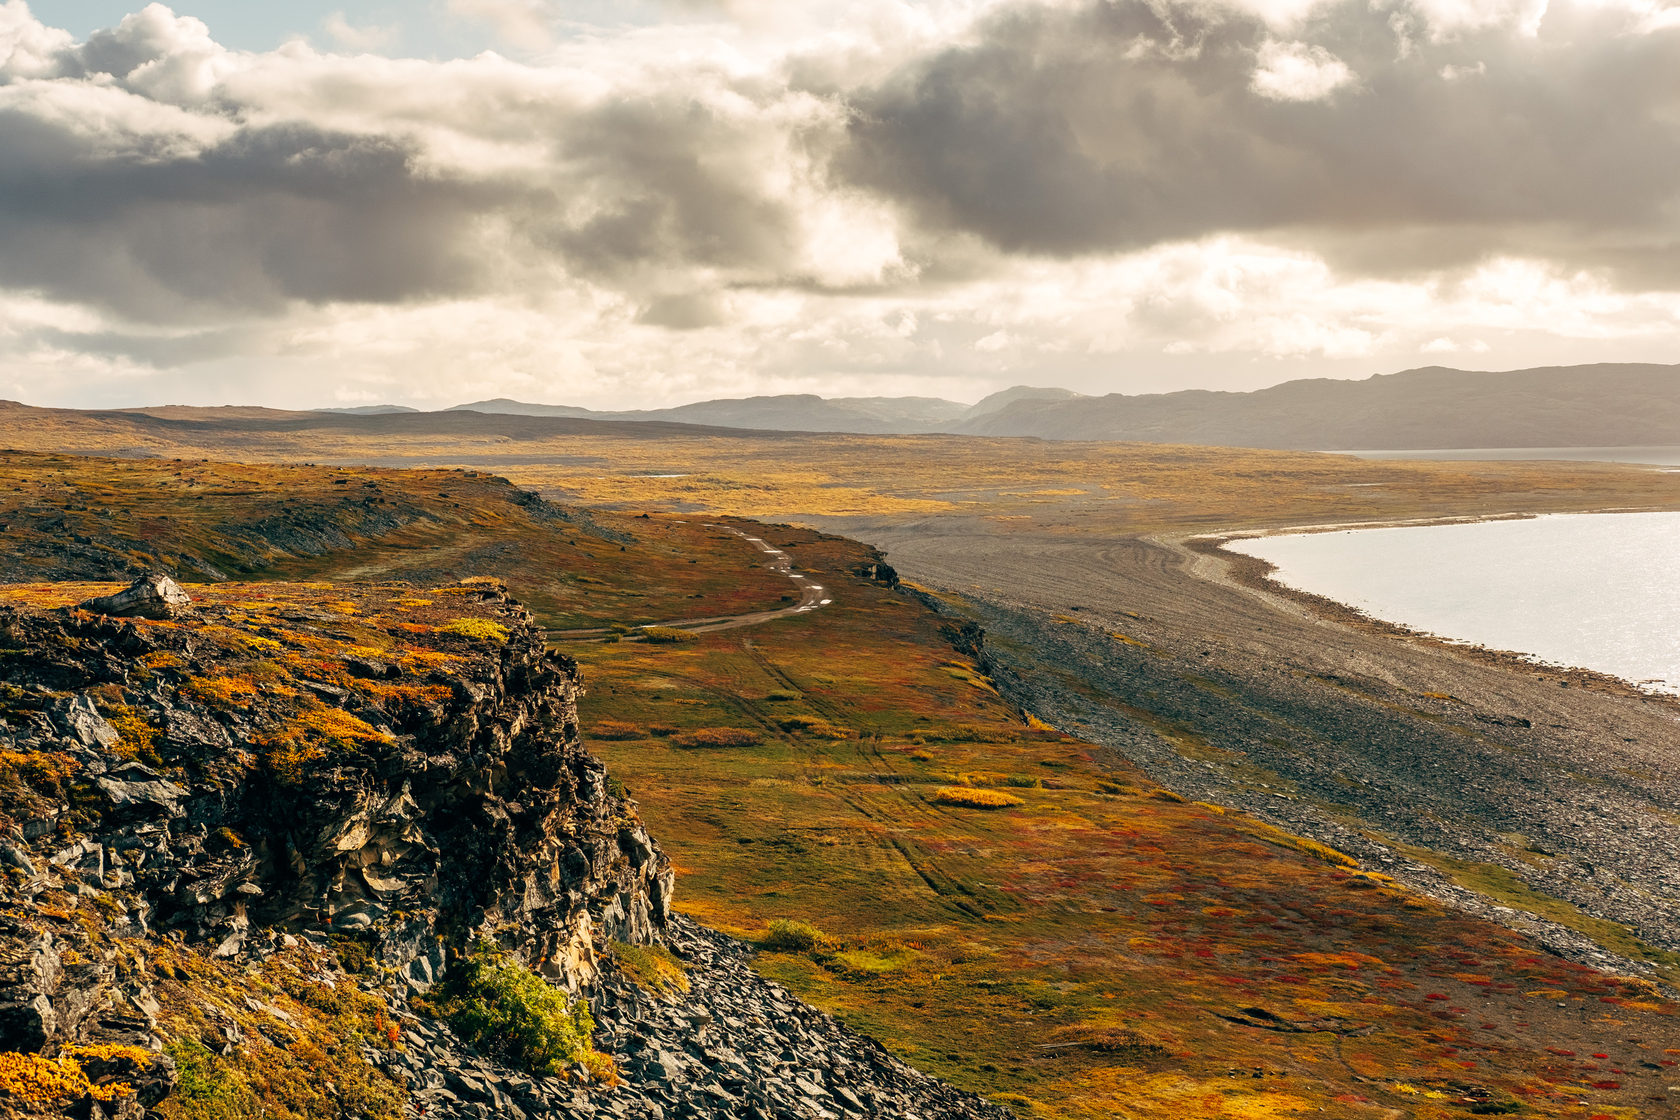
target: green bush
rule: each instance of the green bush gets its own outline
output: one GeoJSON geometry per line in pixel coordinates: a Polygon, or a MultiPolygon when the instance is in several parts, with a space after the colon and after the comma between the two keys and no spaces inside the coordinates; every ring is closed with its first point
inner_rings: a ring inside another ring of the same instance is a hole
{"type": "Polygon", "coordinates": [[[786,919],[776,919],[769,923],[766,935],[758,942],[762,949],[779,952],[808,952],[819,948],[828,941],[827,935],[817,928],[807,923],[786,919]]]}
{"type": "Polygon", "coordinates": [[[494,946],[484,941],[450,968],[431,1006],[463,1039],[483,1051],[537,1075],[552,1076],[561,1073],[566,1066],[593,1056],[591,1042],[594,1026],[586,1000],[573,999],[494,946]]]}
{"type": "Polygon", "coordinates": [[[687,631],[670,627],[652,626],[646,626],[641,628],[640,632],[646,642],[657,644],[673,644],[696,641],[696,635],[687,631]]]}

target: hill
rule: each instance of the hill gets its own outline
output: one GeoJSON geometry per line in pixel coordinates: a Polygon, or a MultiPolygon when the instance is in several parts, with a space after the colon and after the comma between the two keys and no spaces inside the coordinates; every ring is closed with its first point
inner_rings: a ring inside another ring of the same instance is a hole
{"type": "Polygon", "coordinates": [[[1648,446],[1680,443],[1680,366],[1604,364],[1491,372],[1429,367],[1355,381],[1328,379],[1296,380],[1252,392],[1190,390],[1162,394],[1087,396],[1066,389],[1018,386],[995,393],[970,407],[937,398],[824,398],[808,394],[705,401],[666,409],[608,412],[499,399],[458,406],[454,411],[615,421],[658,421],[743,429],[870,434],[938,433],[1313,450],[1648,446]]]}
{"type": "Polygon", "coordinates": [[[826,399],[812,394],[790,394],[704,401],[665,409],[608,412],[563,405],[532,404],[501,398],[456,406],[450,411],[622,421],[658,421],[760,430],[900,434],[942,430],[966,415],[968,406],[936,398],[914,397],[863,397],[826,399]]]}
{"type": "Polygon", "coordinates": [[[1578,447],[1680,444],[1680,366],[1605,364],[1489,373],[1430,367],[1356,381],[1318,379],[1293,381],[1247,394],[1198,390],[1136,396],[1114,395],[1068,400],[1022,399],[957,423],[953,430],[968,434],[1026,436],[1063,440],[1111,440],[1313,450],[1578,447]]]}

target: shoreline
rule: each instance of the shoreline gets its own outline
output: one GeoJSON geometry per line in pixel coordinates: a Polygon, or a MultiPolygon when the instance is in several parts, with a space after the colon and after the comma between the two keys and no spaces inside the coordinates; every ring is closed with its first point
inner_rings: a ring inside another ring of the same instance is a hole
{"type": "MultiPolygon", "coordinates": [[[[1228,805],[1341,850],[1440,901],[1536,938],[1548,950],[1584,964],[1680,986],[1680,947],[1670,917],[1679,902],[1669,881],[1680,854],[1673,827],[1674,789],[1680,787],[1680,702],[1606,674],[1538,665],[1519,654],[1466,646],[1367,617],[1351,607],[1270,581],[1266,562],[1220,548],[1223,540],[1267,530],[1170,532],[1103,538],[1003,532],[984,522],[951,520],[936,524],[824,526],[882,547],[903,576],[954,595],[986,630],[994,680],[1012,701],[1069,734],[1092,743],[1186,798],[1228,805]]],[[[1493,520],[1480,516],[1426,519],[1432,522],[1493,520]]]]}
{"type": "Polygon", "coordinates": [[[1657,701],[1670,705],[1680,719],[1680,691],[1658,691],[1609,672],[1545,661],[1537,655],[1448,637],[1378,617],[1362,609],[1330,597],[1291,586],[1277,577],[1278,566],[1267,560],[1228,549],[1229,542],[1267,537],[1368,529],[1472,524],[1502,521],[1535,520],[1544,517],[1675,511],[1618,508],[1583,511],[1572,514],[1511,513],[1472,517],[1452,517],[1327,524],[1256,530],[1236,529],[1173,538],[1162,536],[1152,538],[1169,547],[1179,547],[1215,563],[1209,565],[1191,564],[1188,569],[1192,576],[1273,598],[1317,618],[1385,638],[1424,645],[1491,666],[1534,675],[1537,679],[1625,698],[1657,701]]]}

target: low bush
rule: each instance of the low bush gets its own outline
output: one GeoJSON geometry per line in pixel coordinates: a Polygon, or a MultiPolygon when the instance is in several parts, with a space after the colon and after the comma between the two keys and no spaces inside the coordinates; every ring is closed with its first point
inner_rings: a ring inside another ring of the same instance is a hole
{"type": "Polygon", "coordinates": [[[766,933],[759,941],[760,948],[770,951],[799,953],[813,951],[826,945],[830,939],[819,928],[804,922],[787,919],[776,919],[769,923],[766,933]]]}
{"type": "Polygon", "coordinates": [[[760,734],[752,730],[736,728],[704,728],[674,736],[672,741],[675,746],[684,749],[709,748],[732,748],[757,746],[761,741],[760,734]]]}
{"type": "Polygon", "coordinates": [[[605,741],[624,741],[642,738],[646,734],[643,729],[632,723],[610,720],[601,720],[593,724],[589,730],[592,738],[605,741]]]}
{"type": "Polygon", "coordinates": [[[938,803],[962,807],[992,810],[1020,806],[1026,804],[1021,798],[994,790],[959,787],[944,787],[935,792],[934,799],[938,803]]]}
{"type": "Polygon", "coordinates": [[[490,643],[505,643],[509,637],[509,632],[506,627],[489,619],[475,618],[460,618],[451,621],[438,628],[439,632],[457,635],[476,641],[490,643]]]}
{"type": "Polygon", "coordinates": [[[517,1067],[542,1076],[560,1075],[567,1066],[594,1056],[591,1046],[594,1025],[586,1001],[569,997],[521,963],[489,943],[482,943],[451,966],[430,1005],[434,1012],[449,1022],[454,1031],[470,1044],[517,1067]]]}
{"type": "Polygon", "coordinates": [[[853,729],[833,724],[823,718],[812,716],[796,716],[778,721],[778,726],[785,732],[802,732],[812,737],[833,740],[842,740],[856,737],[857,733],[853,729]]]}
{"type": "Polygon", "coordinates": [[[646,642],[654,644],[675,644],[696,641],[696,635],[688,631],[670,627],[654,626],[641,627],[640,633],[646,642]]]}

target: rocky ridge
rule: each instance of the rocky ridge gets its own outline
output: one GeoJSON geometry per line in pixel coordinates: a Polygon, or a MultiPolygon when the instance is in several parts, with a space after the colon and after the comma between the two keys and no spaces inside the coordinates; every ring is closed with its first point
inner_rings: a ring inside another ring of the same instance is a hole
{"type": "Polygon", "coordinates": [[[745,947],[671,917],[672,870],[618,787],[579,742],[576,663],[546,649],[530,616],[491,580],[419,592],[399,585],[358,591],[327,585],[219,585],[159,618],[112,618],[71,605],[108,587],[39,584],[0,595],[0,1115],[203,1117],[263,1113],[280,1116],[998,1116],[1007,1114],[917,1073],[750,972],[745,947]],[[443,1022],[426,1016],[426,996],[462,950],[484,940],[595,1006],[596,1050],[616,1059],[617,1075],[597,1065],[537,1078],[477,1054],[443,1022]],[[614,945],[663,945],[686,963],[686,992],[644,990],[615,962],[614,945]]]}

